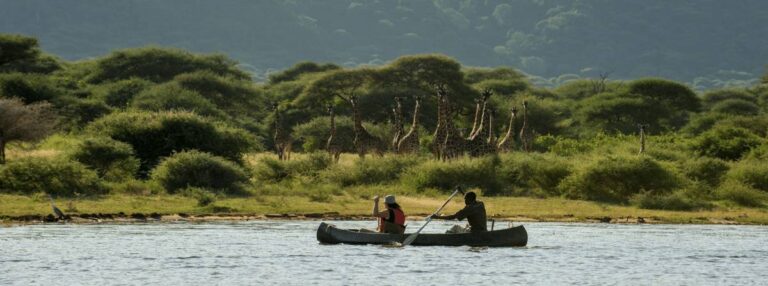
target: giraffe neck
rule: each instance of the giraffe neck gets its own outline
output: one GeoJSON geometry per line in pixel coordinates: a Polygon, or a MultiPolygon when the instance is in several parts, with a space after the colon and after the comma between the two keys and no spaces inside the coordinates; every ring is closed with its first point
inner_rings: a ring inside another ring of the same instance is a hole
{"type": "Polygon", "coordinates": [[[516,114],[513,112],[511,112],[508,128],[504,138],[507,139],[511,137],[513,132],[514,122],[516,114]]]}
{"type": "Polygon", "coordinates": [[[418,114],[420,106],[420,100],[416,100],[414,110],[413,118],[412,122],[411,129],[413,129],[417,128],[418,120],[418,114]]]}
{"type": "Polygon", "coordinates": [[[331,111],[330,114],[330,133],[331,137],[335,136],[336,132],[335,115],[333,111],[331,111]]]}
{"type": "Polygon", "coordinates": [[[474,116],[472,128],[469,134],[470,138],[476,131],[479,118],[481,111],[481,103],[482,102],[478,101],[476,103],[476,108],[474,116]]]}

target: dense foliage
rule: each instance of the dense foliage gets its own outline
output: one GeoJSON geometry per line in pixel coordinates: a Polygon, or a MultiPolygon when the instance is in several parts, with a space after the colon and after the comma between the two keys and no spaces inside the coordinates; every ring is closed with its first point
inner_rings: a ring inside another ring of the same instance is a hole
{"type": "MultiPolygon", "coordinates": [[[[31,74],[24,70],[0,71],[0,144],[10,146],[9,165],[0,167],[5,192],[23,193],[44,192],[67,195],[114,191],[139,195],[164,190],[196,198],[201,206],[213,204],[217,196],[234,194],[291,193],[295,189],[318,189],[306,195],[311,201],[328,202],[343,189],[366,196],[365,190],[390,187],[405,192],[438,194],[459,185],[479,189],[484,195],[555,196],[653,208],[686,210],[733,204],[759,207],[768,201],[768,138],[768,86],[760,83],[750,87],[710,90],[700,94],[684,84],[667,79],[649,78],[618,81],[603,77],[587,79],[568,77],[568,82],[555,88],[536,85],[532,78],[511,67],[484,68],[466,67],[453,58],[438,54],[406,55],[385,64],[351,68],[305,61],[274,75],[265,83],[253,82],[235,61],[220,55],[202,55],[174,49],[141,48],[118,51],[100,58],[76,62],[57,62],[57,69],[31,74]],[[454,125],[461,144],[497,142],[509,134],[508,150],[496,150],[485,156],[460,156],[446,160],[435,160],[430,144],[442,144],[435,135],[436,126],[454,125]],[[416,99],[420,100],[415,130],[419,143],[413,154],[396,154],[392,143],[397,122],[402,122],[402,135],[410,130],[416,99]],[[386,142],[383,158],[372,154],[362,159],[348,157],[356,150],[355,137],[386,142]],[[291,145],[294,156],[285,162],[261,152],[274,149],[277,135],[291,145]],[[332,143],[344,154],[338,163],[327,154],[332,109],[336,130],[332,143]],[[438,123],[438,105],[450,103],[443,113],[450,118],[438,123]],[[49,130],[56,133],[41,145],[28,144],[49,135],[49,130]],[[483,114],[478,114],[483,94],[489,95],[483,114]],[[481,126],[477,139],[467,139],[472,128],[481,126]],[[362,128],[355,132],[355,106],[362,128]],[[529,151],[524,153],[522,132],[527,136],[529,151]],[[437,88],[444,90],[443,102],[438,104],[437,88]],[[395,98],[400,98],[401,112],[396,112],[395,98]],[[54,127],[54,114],[59,114],[60,125],[54,127]],[[644,142],[642,155],[640,131],[642,127],[644,142]]],[[[0,44],[13,46],[19,57],[32,59],[41,55],[36,43],[19,36],[3,36],[0,44]]]]}

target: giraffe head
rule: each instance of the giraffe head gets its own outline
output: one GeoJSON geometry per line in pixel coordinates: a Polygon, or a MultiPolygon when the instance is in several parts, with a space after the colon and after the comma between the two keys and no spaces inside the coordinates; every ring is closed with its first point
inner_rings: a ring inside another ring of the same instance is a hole
{"type": "Polygon", "coordinates": [[[516,117],[517,111],[517,109],[514,105],[511,109],[511,115],[512,117],[516,117]]]}
{"type": "Polygon", "coordinates": [[[333,105],[331,104],[327,104],[326,106],[326,110],[329,114],[333,114],[334,108],[333,110],[333,105]]]}
{"type": "Polygon", "coordinates": [[[485,88],[481,94],[482,98],[483,101],[486,101],[493,93],[491,89],[487,88],[486,89],[485,88]]]}

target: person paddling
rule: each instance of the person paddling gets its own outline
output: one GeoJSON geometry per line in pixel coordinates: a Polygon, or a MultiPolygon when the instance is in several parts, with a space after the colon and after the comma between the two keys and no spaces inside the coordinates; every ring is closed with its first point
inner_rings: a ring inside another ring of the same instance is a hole
{"type": "Polygon", "coordinates": [[[486,210],[482,201],[477,201],[475,192],[467,192],[464,197],[465,203],[465,207],[454,214],[447,216],[433,215],[432,218],[437,219],[451,220],[456,219],[460,221],[466,218],[470,226],[470,232],[483,232],[487,231],[487,225],[486,210]]]}
{"type": "Polygon", "coordinates": [[[378,218],[378,231],[384,233],[403,234],[405,230],[405,215],[399,204],[396,203],[395,197],[391,195],[387,195],[385,198],[385,202],[386,210],[379,211],[379,196],[374,196],[374,205],[372,213],[373,216],[378,218]]]}

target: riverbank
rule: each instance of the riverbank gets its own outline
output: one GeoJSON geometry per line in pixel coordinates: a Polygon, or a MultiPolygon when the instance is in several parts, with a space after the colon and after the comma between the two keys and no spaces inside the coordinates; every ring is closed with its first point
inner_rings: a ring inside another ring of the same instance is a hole
{"type": "MultiPolygon", "coordinates": [[[[56,205],[70,217],[69,222],[78,223],[110,223],[197,221],[204,221],[272,219],[321,220],[368,220],[372,202],[367,199],[345,195],[326,198],[321,201],[299,196],[264,196],[220,199],[207,206],[198,206],[197,201],[184,196],[168,195],[139,196],[133,195],[110,195],[95,199],[58,200],[56,205]]],[[[653,223],[684,224],[768,224],[768,210],[764,209],[738,207],[728,208],[720,207],[712,210],[696,211],[669,211],[640,209],[636,207],[605,204],[587,201],[568,200],[560,198],[541,199],[521,197],[486,197],[482,199],[485,203],[489,217],[497,221],[528,222],[532,221],[553,222],[653,223]]],[[[0,195],[0,222],[4,225],[35,223],[55,221],[47,198],[11,195],[0,195]]],[[[398,200],[412,220],[422,219],[443,203],[443,198],[424,196],[399,196],[398,200]]],[[[463,205],[462,199],[454,199],[442,212],[449,213],[459,210],[463,205]]]]}

